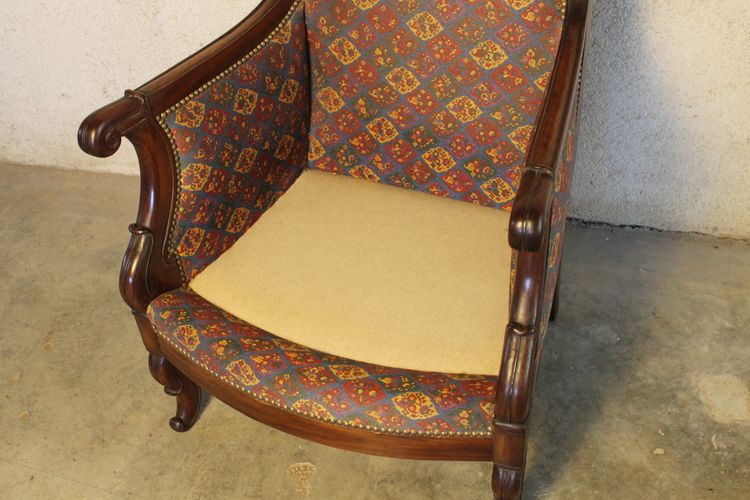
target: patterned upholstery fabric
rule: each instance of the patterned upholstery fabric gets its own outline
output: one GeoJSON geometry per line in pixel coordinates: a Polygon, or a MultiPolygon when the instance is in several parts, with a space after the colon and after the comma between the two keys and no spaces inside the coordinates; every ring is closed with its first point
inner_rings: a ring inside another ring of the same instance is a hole
{"type": "Polygon", "coordinates": [[[576,105],[571,116],[566,133],[565,144],[561,157],[555,181],[550,234],[550,243],[548,257],[548,265],[544,296],[544,302],[542,314],[542,325],[540,331],[544,334],[547,328],[554,296],[555,288],[562,258],[563,241],[570,190],[575,160],[576,146],[576,137],[578,113],[578,106],[576,105]]]}
{"type": "Polygon", "coordinates": [[[561,32],[564,0],[407,0],[390,2],[375,0],[308,0],[305,6],[310,53],[313,95],[309,157],[310,167],[375,180],[494,207],[510,210],[535,121],[555,59],[561,32]]]}
{"type": "MultiPolygon", "coordinates": [[[[509,211],[560,40],[564,0],[303,0],[273,38],[163,116],[162,125],[173,140],[179,175],[176,212],[170,247],[177,255],[186,284],[228,248],[287,190],[305,166],[401,186],[509,211]]],[[[314,419],[385,433],[490,437],[497,377],[416,371],[384,367],[325,354],[285,340],[234,317],[189,290],[183,288],[161,295],[149,306],[148,315],[159,336],[209,373],[261,402],[314,419]]],[[[541,332],[546,330],[561,254],[566,208],[575,151],[575,120],[573,116],[556,186],[541,332]]]]}
{"type": "Polygon", "coordinates": [[[489,436],[493,412],[496,377],[412,371],[373,365],[329,355],[292,343],[251,325],[225,312],[189,290],[181,289],[160,296],[149,306],[148,315],[162,340],[170,343],[181,351],[186,357],[210,372],[216,377],[262,402],[312,418],[349,426],[391,433],[471,436],[489,436]]]}
{"type": "Polygon", "coordinates": [[[188,101],[168,113],[163,124],[174,139],[179,171],[179,187],[172,246],[177,255],[187,282],[234,243],[292,183],[306,163],[310,109],[309,72],[303,10],[300,6],[281,30],[260,49],[232,68],[215,83],[190,97],[188,101]]]}
{"type": "Polygon", "coordinates": [[[173,139],[178,166],[179,186],[170,247],[177,255],[186,283],[231,246],[292,183],[304,166],[367,178],[509,210],[534,122],[554,60],[561,29],[563,0],[456,0],[387,2],[375,0],[306,1],[299,4],[282,30],[261,47],[163,116],[162,124],[173,139]]]}

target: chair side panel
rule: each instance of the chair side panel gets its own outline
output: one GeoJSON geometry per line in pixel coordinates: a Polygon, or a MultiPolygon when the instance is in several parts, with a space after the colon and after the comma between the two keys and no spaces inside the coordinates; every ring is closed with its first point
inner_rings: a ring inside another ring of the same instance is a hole
{"type": "Polygon", "coordinates": [[[562,151],[555,180],[551,212],[549,243],[543,301],[540,331],[544,335],[547,329],[557,284],[557,280],[561,264],[566,218],[576,154],[579,103],[577,99],[572,111],[566,131],[564,147],[562,151]]]}
{"type": "Polygon", "coordinates": [[[170,249],[177,255],[186,283],[236,242],[294,181],[306,163],[310,112],[309,69],[303,3],[297,2],[285,20],[273,34],[239,62],[167,112],[161,124],[173,140],[178,172],[175,216],[171,233],[170,249]]]}

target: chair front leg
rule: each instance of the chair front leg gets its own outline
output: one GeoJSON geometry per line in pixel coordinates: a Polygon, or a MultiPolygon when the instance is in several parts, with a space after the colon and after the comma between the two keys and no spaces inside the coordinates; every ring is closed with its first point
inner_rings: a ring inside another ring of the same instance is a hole
{"type": "Polygon", "coordinates": [[[142,339],[148,353],[148,364],[150,373],[155,380],[164,387],[165,393],[171,396],[178,396],[182,384],[176,373],[175,369],[162,353],[157,337],[149,320],[144,313],[133,311],[133,315],[139,330],[142,339]]]}
{"type": "Polygon", "coordinates": [[[197,419],[201,401],[201,392],[200,387],[175,368],[164,355],[159,344],[158,339],[149,320],[144,313],[134,312],[134,316],[149,356],[148,361],[150,373],[154,379],[164,387],[164,392],[171,396],[176,396],[177,408],[176,415],[169,420],[170,428],[178,432],[184,432],[190,429],[197,419]]]}
{"type": "Polygon", "coordinates": [[[534,331],[516,324],[510,324],[507,328],[502,368],[499,379],[494,422],[493,420],[494,434],[492,488],[496,500],[519,499],[521,495],[526,461],[526,448],[527,438],[526,427],[535,372],[534,361],[537,344],[537,336],[534,331]]]}

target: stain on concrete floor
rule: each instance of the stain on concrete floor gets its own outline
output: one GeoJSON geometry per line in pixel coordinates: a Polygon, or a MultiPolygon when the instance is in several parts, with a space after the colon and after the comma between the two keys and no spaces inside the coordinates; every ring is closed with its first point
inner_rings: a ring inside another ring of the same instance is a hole
{"type": "MultiPolygon", "coordinates": [[[[348,499],[490,499],[490,467],[485,463],[412,461],[366,456],[303,441],[252,421],[213,398],[197,424],[188,434],[172,433],[167,423],[175,404],[150,377],[143,348],[133,321],[116,288],[119,263],[128,240],[127,226],[135,216],[138,191],[137,178],[0,165],[0,314],[4,321],[0,335],[0,497],[6,498],[118,499],[267,498],[348,499]],[[289,476],[290,464],[314,464],[315,472],[307,478],[308,494],[297,476],[289,476]]],[[[750,384],[750,293],[750,243],[698,236],[572,226],[566,243],[560,316],[548,334],[532,414],[526,498],[722,499],[747,498],[750,475],[750,431],[742,398],[750,384]]]]}
{"type": "Polygon", "coordinates": [[[746,384],[737,376],[730,374],[720,374],[716,375],[694,375],[694,382],[698,388],[700,400],[709,416],[715,421],[721,424],[744,423],[750,424],[750,392],[746,384]]]}
{"type": "Polygon", "coordinates": [[[312,491],[311,479],[317,469],[314,464],[307,462],[291,464],[287,469],[288,476],[292,479],[294,486],[294,490],[298,497],[299,498],[305,498],[309,496],[312,491]]]}

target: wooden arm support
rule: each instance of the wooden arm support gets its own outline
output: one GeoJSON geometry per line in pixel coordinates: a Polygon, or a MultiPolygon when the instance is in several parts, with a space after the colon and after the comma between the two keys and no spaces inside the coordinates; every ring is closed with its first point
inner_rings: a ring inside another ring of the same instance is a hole
{"type": "Polygon", "coordinates": [[[511,214],[509,233],[509,243],[516,252],[516,271],[511,299],[509,321],[507,328],[495,404],[493,462],[493,488],[496,498],[520,498],[526,457],[526,422],[530,412],[533,389],[538,366],[541,338],[539,329],[542,321],[552,205],[556,175],[572,110],[577,100],[577,92],[585,42],[589,8],[589,0],[569,0],[561,38],[559,53],[545,100],[540,113],[511,214]]]}

